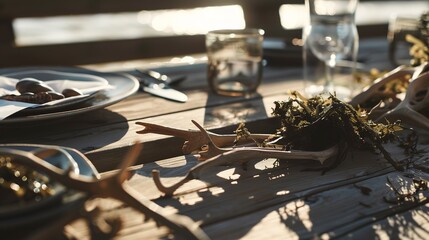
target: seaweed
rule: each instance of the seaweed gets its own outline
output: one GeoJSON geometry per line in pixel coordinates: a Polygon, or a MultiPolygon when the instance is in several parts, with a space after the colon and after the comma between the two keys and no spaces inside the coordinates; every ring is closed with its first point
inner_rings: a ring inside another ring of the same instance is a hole
{"type": "Polygon", "coordinates": [[[377,123],[368,118],[369,113],[365,110],[360,108],[356,109],[347,103],[340,100],[334,95],[325,98],[321,96],[317,96],[307,99],[296,91],[291,93],[290,99],[286,101],[276,101],[273,110],[273,115],[281,118],[281,126],[275,134],[287,146],[291,149],[308,150],[316,150],[325,149],[330,146],[338,144],[344,148],[352,147],[360,149],[369,149],[375,152],[380,152],[389,163],[397,170],[403,171],[407,164],[395,161],[389,152],[385,149],[384,144],[390,142],[398,142],[407,154],[411,154],[416,151],[417,140],[417,136],[413,130],[403,127],[399,121],[383,123],[377,123]],[[404,131],[409,132],[403,136],[404,131]]]}

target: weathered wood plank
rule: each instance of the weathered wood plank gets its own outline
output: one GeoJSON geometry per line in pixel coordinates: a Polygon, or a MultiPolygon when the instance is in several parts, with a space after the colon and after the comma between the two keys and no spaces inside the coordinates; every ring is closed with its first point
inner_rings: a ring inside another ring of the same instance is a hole
{"type": "Polygon", "coordinates": [[[355,239],[381,239],[385,238],[396,239],[429,239],[429,203],[417,207],[401,213],[395,214],[379,221],[373,223],[355,231],[346,234],[345,237],[355,239]]]}
{"type": "MultiPolygon", "coordinates": [[[[178,189],[173,198],[161,198],[150,177],[151,169],[160,169],[163,182],[168,185],[177,181],[198,161],[192,157],[177,157],[143,165],[128,183],[144,195],[152,199],[171,211],[186,215],[202,223],[203,228],[214,240],[226,236],[233,238],[253,239],[270,238],[276,239],[293,238],[309,238],[326,234],[333,236],[341,236],[348,233],[352,230],[371,225],[375,221],[379,220],[402,211],[404,204],[392,205],[382,199],[392,191],[386,186],[387,174],[395,170],[387,167],[386,162],[369,152],[353,152],[348,159],[337,168],[322,176],[319,172],[301,172],[303,168],[315,166],[314,162],[306,161],[299,162],[291,161],[273,169],[269,159],[258,165],[256,170],[243,170],[222,166],[208,169],[203,181],[197,180],[190,182],[178,189]],[[364,187],[371,191],[363,191],[364,187]]],[[[151,238],[159,238],[159,232],[155,229],[147,231],[147,225],[133,221],[135,215],[119,214],[125,217],[127,225],[121,232],[121,237],[145,236],[151,238]],[[134,216],[129,219],[125,216],[134,216]]]]}
{"type": "MultiPolygon", "coordinates": [[[[385,183],[385,176],[384,176],[359,183],[372,187],[371,197],[366,197],[361,195],[360,190],[351,185],[330,190],[326,192],[319,193],[308,198],[285,203],[272,208],[262,210],[258,213],[254,213],[218,223],[206,228],[207,232],[219,236],[217,232],[222,231],[220,234],[233,234],[228,236],[235,238],[242,237],[245,239],[274,237],[276,239],[287,237],[293,237],[310,238],[313,236],[319,236],[325,232],[332,230],[330,236],[336,236],[336,232],[339,226],[343,225],[348,226],[353,225],[358,219],[364,219],[365,224],[370,223],[372,218],[384,211],[391,211],[392,206],[382,201],[383,197],[389,190],[384,189],[385,183]],[[233,227],[228,227],[233,222],[240,222],[239,226],[233,227]],[[362,204],[361,200],[369,200],[371,204],[362,204]],[[229,228],[226,233],[221,230],[221,229],[229,228]],[[265,228],[270,231],[262,231],[265,228]]],[[[392,208],[400,208],[399,205],[392,208]]]]}
{"type": "MultiPolygon", "coordinates": [[[[343,236],[336,233],[343,226],[349,227],[356,224],[369,225],[376,219],[394,214],[396,211],[401,212],[403,208],[402,205],[393,205],[386,203],[383,199],[384,195],[389,193],[390,189],[386,189],[385,180],[385,175],[359,183],[372,187],[371,196],[367,197],[363,196],[359,189],[350,184],[346,186],[334,189],[314,195],[306,199],[305,198],[283,203],[271,208],[263,209],[263,210],[208,226],[203,229],[212,237],[216,238],[227,235],[233,238],[252,239],[270,238],[271,239],[297,238],[328,237],[343,236]],[[368,200],[370,204],[361,204],[364,200],[368,200]],[[243,224],[232,224],[238,222],[243,224]]],[[[426,197],[420,200],[425,202],[428,193],[426,190],[426,197]]],[[[413,206],[418,206],[417,202],[413,206]]]]}

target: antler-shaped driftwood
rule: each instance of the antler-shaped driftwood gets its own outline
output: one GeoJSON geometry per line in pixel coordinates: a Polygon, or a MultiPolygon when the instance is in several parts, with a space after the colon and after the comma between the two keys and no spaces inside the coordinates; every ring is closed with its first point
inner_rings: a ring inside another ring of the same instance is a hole
{"type": "Polygon", "coordinates": [[[386,119],[393,121],[400,119],[417,127],[429,130],[429,122],[428,118],[420,113],[418,112],[429,108],[429,88],[428,84],[429,80],[429,62],[424,63],[415,67],[400,66],[374,81],[374,84],[370,86],[362,92],[354,97],[350,103],[354,106],[361,105],[372,98],[382,96],[387,97],[391,97],[394,101],[390,104],[382,109],[377,107],[373,109],[375,113],[370,115],[378,121],[383,121],[386,119]],[[387,84],[398,79],[405,81],[409,81],[409,85],[403,100],[395,98],[395,93],[385,86],[387,84]]]}
{"type": "Polygon", "coordinates": [[[424,129],[429,130],[429,119],[425,116],[419,113],[421,111],[427,111],[429,108],[429,72],[427,72],[422,74],[411,82],[406,92],[404,100],[398,105],[393,109],[384,114],[376,120],[379,121],[383,121],[384,119],[395,120],[400,119],[413,125],[424,129]]]}
{"type": "Polygon", "coordinates": [[[38,157],[44,155],[38,151],[37,156],[33,153],[14,149],[1,149],[0,153],[9,156],[15,161],[31,168],[47,174],[52,179],[62,184],[68,188],[84,192],[94,197],[110,197],[121,201],[139,211],[145,214],[146,217],[154,219],[158,223],[168,227],[172,230],[177,232],[187,239],[208,239],[207,235],[201,230],[197,224],[187,217],[174,214],[170,215],[164,214],[163,208],[143,196],[138,192],[124,183],[131,173],[126,169],[135,162],[141,149],[141,145],[135,144],[120,165],[119,171],[104,175],[100,179],[78,175],[70,171],[65,171],[50,164],[38,157]]]}
{"type": "Polygon", "coordinates": [[[162,184],[160,178],[160,174],[158,170],[153,170],[152,174],[155,184],[159,190],[167,195],[172,195],[180,186],[193,179],[199,179],[201,173],[205,168],[231,163],[243,163],[251,160],[269,158],[305,160],[314,160],[319,161],[322,165],[325,160],[335,156],[338,152],[338,146],[334,146],[322,151],[286,151],[282,150],[258,147],[241,147],[232,149],[230,148],[219,148],[212,140],[211,136],[204,128],[194,121],[192,122],[200,129],[201,133],[205,134],[208,140],[208,151],[212,151],[207,155],[215,155],[215,156],[205,161],[198,164],[189,170],[186,176],[178,182],[168,187],[162,184]]]}
{"type": "Polygon", "coordinates": [[[355,107],[364,103],[373,98],[382,97],[395,97],[395,92],[388,88],[386,88],[386,85],[393,81],[398,80],[407,81],[411,82],[429,71],[429,63],[427,62],[415,67],[410,67],[402,65],[387,73],[381,77],[375,80],[374,83],[365,89],[351,100],[350,104],[355,107]]]}
{"type": "Polygon", "coordinates": [[[390,89],[386,88],[386,84],[387,84],[398,79],[405,81],[407,81],[413,77],[417,72],[415,68],[403,66],[400,66],[387,73],[383,76],[375,80],[374,83],[357,95],[350,101],[350,105],[355,106],[361,105],[366,102],[373,98],[377,98],[381,96],[386,97],[395,97],[396,93],[392,92],[390,89]]]}
{"type": "MultiPolygon", "coordinates": [[[[144,129],[136,132],[140,134],[152,133],[175,136],[186,140],[182,148],[183,154],[190,154],[194,152],[200,152],[210,141],[209,136],[213,142],[216,146],[223,147],[232,146],[236,139],[236,135],[232,134],[223,134],[223,135],[210,132],[206,134],[201,131],[195,130],[184,130],[172,128],[154,124],[143,122],[137,122],[135,123],[144,127],[144,129]]],[[[261,142],[271,136],[268,134],[251,134],[249,138],[245,138],[240,140],[240,144],[247,144],[251,143],[254,144],[254,140],[261,142]]],[[[204,160],[210,157],[213,157],[214,155],[203,154],[200,158],[200,160],[204,160]]],[[[195,121],[192,122],[195,124],[195,121]]]]}

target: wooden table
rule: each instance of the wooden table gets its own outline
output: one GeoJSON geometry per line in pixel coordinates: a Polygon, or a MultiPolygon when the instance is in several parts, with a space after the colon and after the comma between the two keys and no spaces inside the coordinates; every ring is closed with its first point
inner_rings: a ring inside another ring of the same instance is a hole
{"type": "MultiPolygon", "coordinates": [[[[141,129],[135,122],[142,121],[185,129],[196,129],[190,121],[195,120],[206,128],[218,133],[232,133],[239,122],[246,121],[251,132],[271,132],[277,127],[277,121],[270,116],[274,100],[286,100],[288,90],[302,88],[301,66],[267,66],[264,70],[264,78],[256,96],[249,98],[232,98],[217,96],[207,91],[205,64],[191,64],[183,66],[160,69],[171,76],[186,74],[187,80],[176,87],[189,95],[189,101],[183,104],[169,101],[139,92],[118,103],[103,109],[61,119],[32,123],[0,126],[0,143],[29,143],[59,145],[77,149],[86,155],[103,175],[115,169],[134,142],[142,143],[143,147],[134,174],[127,183],[145,196],[166,209],[170,213],[176,213],[187,216],[199,223],[204,232],[212,239],[283,239],[336,238],[367,239],[376,237],[397,239],[402,238],[429,239],[429,213],[428,190],[424,192],[413,202],[391,204],[385,199],[393,194],[386,179],[396,177],[398,173],[380,156],[369,152],[351,151],[347,160],[338,167],[326,173],[301,171],[305,168],[319,166],[313,161],[290,161],[273,168],[273,160],[254,161],[256,169],[244,169],[234,166],[220,166],[209,169],[201,180],[193,180],[179,188],[172,197],[163,196],[156,188],[150,175],[152,169],[160,170],[163,183],[168,185],[176,182],[184,176],[190,168],[198,163],[195,155],[182,156],[181,149],[183,140],[167,136],[152,134],[139,135],[135,132],[141,129]]],[[[94,203],[102,209],[102,216],[109,218],[121,217],[124,225],[116,237],[120,239],[158,239],[167,237],[168,229],[156,226],[153,221],[143,222],[142,214],[112,199],[94,199],[94,203]]],[[[386,66],[386,50],[372,43],[363,46],[365,63],[370,67],[386,66]]],[[[135,62],[131,64],[93,65],[86,67],[102,71],[128,71],[127,66],[148,67],[147,62],[135,62]]],[[[66,227],[66,231],[79,239],[89,238],[89,231],[83,221],[76,221],[66,227]]]]}

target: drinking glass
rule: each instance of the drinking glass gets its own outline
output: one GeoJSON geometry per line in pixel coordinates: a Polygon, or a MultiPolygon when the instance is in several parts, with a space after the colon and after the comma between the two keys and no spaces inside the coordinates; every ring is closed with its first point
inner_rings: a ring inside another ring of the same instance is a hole
{"type": "Polygon", "coordinates": [[[209,86],[215,93],[226,96],[248,96],[255,92],[261,81],[262,75],[262,46],[264,31],[261,29],[243,29],[239,30],[220,30],[210,31],[206,36],[206,43],[208,62],[208,67],[207,74],[209,86]]]}
{"type": "Polygon", "coordinates": [[[339,98],[347,100],[351,97],[353,89],[353,84],[352,73],[356,67],[356,63],[358,44],[358,35],[355,20],[355,16],[358,0],[306,0],[305,2],[310,14],[310,24],[304,28],[303,34],[304,46],[304,63],[307,73],[305,77],[309,82],[305,92],[309,95],[314,95],[326,93],[334,94],[339,98]],[[318,71],[315,68],[309,69],[309,67],[319,61],[324,67],[322,76],[317,76],[314,74],[313,79],[309,79],[311,74],[308,74],[309,71],[318,71]],[[342,69],[348,69],[350,70],[348,76],[335,75],[342,69]]]}
{"type": "Polygon", "coordinates": [[[412,57],[409,53],[409,50],[412,44],[406,41],[406,35],[410,34],[410,35],[417,37],[420,35],[419,30],[419,19],[415,18],[400,16],[396,16],[391,18],[389,22],[387,39],[389,43],[389,58],[393,66],[405,65],[409,65],[411,61],[412,57]]]}

